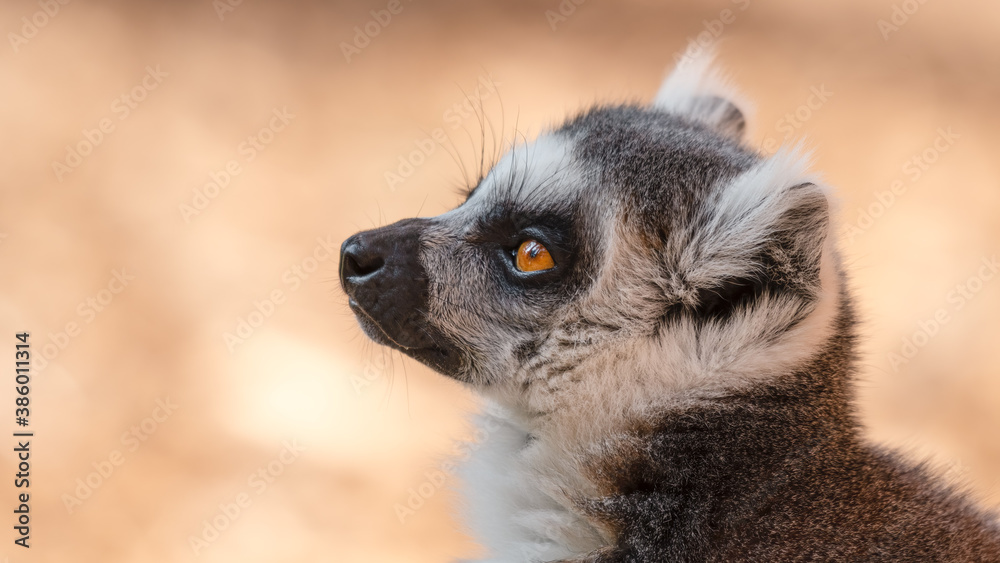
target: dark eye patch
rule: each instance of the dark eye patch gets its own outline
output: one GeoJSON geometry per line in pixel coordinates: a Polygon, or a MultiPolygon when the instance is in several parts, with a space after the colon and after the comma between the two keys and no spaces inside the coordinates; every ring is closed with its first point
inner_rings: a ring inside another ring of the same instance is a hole
{"type": "Polygon", "coordinates": [[[575,269],[577,255],[573,216],[567,209],[546,209],[526,208],[507,202],[498,202],[487,212],[480,215],[465,240],[491,256],[495,277],[509,293],[519,293],[526,289],[546,289],[550,292],[556,291],[575,269]],[[516,269],[516,251],[525,240],[536,240],[547,248],[556,265],[548,270],[536,272],[524,272],[516,269]]]}

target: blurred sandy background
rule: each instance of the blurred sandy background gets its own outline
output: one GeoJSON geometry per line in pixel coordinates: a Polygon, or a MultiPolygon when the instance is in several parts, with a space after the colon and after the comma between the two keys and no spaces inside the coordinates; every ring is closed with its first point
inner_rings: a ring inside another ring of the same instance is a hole
{"type": "Polygon", "coordinates": [[[516,126],[528,136],[594,101],[648,100],[686,42],[699,35],[718,43],[722,62],[758,107],[751,139],[762,147],[794,133],[815,149],[816,166],[842,195],[844,240],[868,336],[860,402],[874,438],[938,458],[991,506],[1000,506],[1000,279],[980,262],[1000,253],[1000,4],[993,2],[900,1],[895,24],[892,0],[845,1],[569,2],[548,1],[492,3],[404,2],[386,26],[370,22],[389,2],[134,2],[5,1],[0,7],[0,171],[0,356],[7,358],[2,386],[3,548],[4,561],[89,562],[241,561],[432,562],[477,554],[451,515],[448,488],[435,489],[436,469],[468,432],[462,420],[476,406],[471,394],[412,362],[372,347],[358,331],[336,283],[336,260],[324,250],[357,230],[418,214],[435,215],[455,205],[462,174],[444,146],[421,140],[443,133],[472,168],[481,124],[462,104],[471,96],[508,139],[516,126]],[[31,550],[13,546],[13,333],[29,330],[36,358],[32,391],[31,550]],[[904,337],[922,342],[912,359],[894,366],[888,354],[904,351],[904,337]],[[433,493],[401,523],[397,511],[420,491],[433,493]],[[400,157],[416,165],[391,191],[385,173],[400,172],[400,157]],[[230,180],[215,197],[196,198],[213,176],[230,180]],[[366,45],[354,36],[367,25],[379,33],[366,45]],[[948,317],[936,330],[928,321],[940,310],[948,317]],[[78,161],[67,155],[67,145],[89,153],[78,161]],[[364,45],[347,60],[342,43],[364,45]],[[436,149],[426,158],[410,154],[422,146],[436,149]]]}

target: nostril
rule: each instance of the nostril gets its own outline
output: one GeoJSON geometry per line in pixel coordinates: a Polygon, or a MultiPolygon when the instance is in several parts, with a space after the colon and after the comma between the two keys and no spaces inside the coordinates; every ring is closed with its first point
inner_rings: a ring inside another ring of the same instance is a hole
{"type": "Polygon", "coordinates": [[[348,254],[344,257],[345,263],[345,275],[352,277],[363,277],[375,272],[381,268],[384,264],[384,259],[380,256],[363,256],[348,254]]]}
{"type": "Polygon", "coordinates": [[[341,266],[341,273],[342,281],[350,284],[357,283],[359,279],[376,272],[383,267],[385,262],[384,257],[377,253],[369,251],[357,243],[346,245],[342,251],[341,266]]]}

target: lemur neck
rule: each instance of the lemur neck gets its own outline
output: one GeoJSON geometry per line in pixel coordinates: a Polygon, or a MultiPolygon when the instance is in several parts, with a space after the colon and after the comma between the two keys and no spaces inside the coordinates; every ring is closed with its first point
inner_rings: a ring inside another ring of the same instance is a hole
{"type": "MultiPolygon", "coordinates": [[[[645,370],[637,373],[613,372],[613,360],[604,366],[609,372],[596,374],[602,382],[594,383],[581,376],[577,388],[569,387],[561,394],[542,397],[533,404],[519,396],[517,402],[503,401],[528,432],[544,440],[551,440],[567,450],[588,450],[596,444],[651,431],[663,421],[687,419],[705,422],[705,427],[696,430],[707,440],[713,432],[741,426],[749,433],[757,423],[747,418],[754,413],[766,413],[766,417],[784,426],[823,424],[824,432],[833,432],[836,427],[850,433],[856,425],[851,405],[855,339],[853,311],[847,295],[842,293],[819,327],[808,328],[809,351],[798,350],[796,364],[763,363],[764,368],[746,373],[708,374],[703,381],[666,371],[676,363],[663,368],[654,361],[644,362],[645,370]]],[[[767,428],[770,436],[774,428],[767,428]]]]}

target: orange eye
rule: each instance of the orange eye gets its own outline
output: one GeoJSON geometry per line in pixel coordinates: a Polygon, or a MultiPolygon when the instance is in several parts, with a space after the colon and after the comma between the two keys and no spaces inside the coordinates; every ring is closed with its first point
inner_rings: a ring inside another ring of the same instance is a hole
{"type": "Polygon", "coordinates": [[[519,270],[523,272],[534,272],[548,270],[556,266],[549,252],[542,244],[535,240],[527,240],[520,245],[516,254],[516,265],[519,270]]]}

